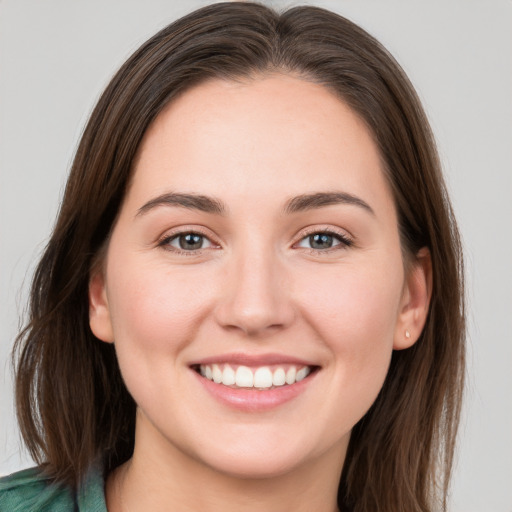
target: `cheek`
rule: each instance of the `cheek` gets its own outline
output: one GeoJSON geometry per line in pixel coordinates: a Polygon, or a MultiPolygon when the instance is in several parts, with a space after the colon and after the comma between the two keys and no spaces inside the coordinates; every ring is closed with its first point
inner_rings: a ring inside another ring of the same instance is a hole
{"type": "Polygon", "coordinates": [[[195,339],[206,311],[210,293],[202,284],[207,281],[195,277],[189,272],[181,270],[172,274],[166,267],[154,262],[143,262],[139,260],[136,265],[131,265],[129,273],[120,268],[114,269],[110,272],[111,292],[109,299],[117,356],[123,377],[132,395],[139,404],[158,399],[153,394],[155,390],[166,386],[170,377],[180,378],[183,349],[195,339]]]}
{"type": "Polygon", "coordinates": [[[317,328],[325,333],[325,338],[330,340],[336,348],[354,344],[358,347],[385,342],[391,343],[398,314],[404,273],[395,265],[387,265],[382,262],[373,265],[363,266],[347,266],[334,271],[327,269],[324,276],[317,274],[316,284],[305,278],[301,285],[301,302],[303,306],[303,312],[317,328]]]}
{"type": "Polygon", "coordinates": [[[120,340],[131,339],[143,345],[150,344],[156,349],[159,344],[166,347],[183,337],[196,326],[201,315],[208,292],[201,284],[205,281],[184,271],[171,273],[165,266],[148,263],[147,265],[132,265],[129,280],[125,278],[126,274],[122,270],[117,274],[114,270],[111,274],[114,293],[109,296],[111,307],[114,332],[120,340]]]}
{"type": "MultiPolygon", "coordinates": [[[[209,294],[204,287],[198,287],[196,283],[204,283],[203,279],[196,280],[189,273],[181,271],[171,274],[167,268],[153,262],[146,263],[139,260],[136,265],[131,265],[128,273],[118,266],[110,272],[110,290],[109,299],[116,352],[123,379],[135,401],[144,411],[148,406],[154,411],[167,411],[177,397],[172,391],[175,386],[181,387],[183,356],[183,349],[194,340],[205,312],[209,294]]],[[[173,425],[173,419],[166,418],[166,424],[173,425]]]]}
{"type": "Polygon", "coordinates": [[[309,287],[309,293],[304,293],[304,302],[303,315],[307,317],[310,325],[314,327],[317,336],[327,347],[331,355],[332,363],[329,367],[332,374],[334,406],[331,402],[332,411],[337,411],[342,420],[351,418],[354,423],[360,419],[372,404],[381,388],[386,376],[392,353],[395,328],[400,304],[402,276],[400,270],[394,274],[383,267],[345,269],[325,280],[328,285],[323,290],[319,287],[309,287]]]}

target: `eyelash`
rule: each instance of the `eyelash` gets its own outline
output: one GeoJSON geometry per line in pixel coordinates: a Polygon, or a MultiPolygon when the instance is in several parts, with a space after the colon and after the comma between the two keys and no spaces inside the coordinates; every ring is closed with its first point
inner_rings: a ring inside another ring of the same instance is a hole
{"type": "MultiPolygon", "coordinates": [[[[306,231],[294,245],[294,247],[299,243],[308,238],[314,235],[325,235],[330,236],[337,240],[339,243],[327,249],[323,249],[305,248],[309,254],[318,255],[325,255],[337,251],[346,249],[354,245],[353,240],[345,234],[329,228],[322,229],[314,228],[306,231]]],[[[196,229],[197,230],[186,230],[174,232],[166,235],[158,241],[157,246],[174,253],[178,255],[191,256],[199,256],[203,253],[202,249],[193,250],[186,250],[173,247],[169,244],[183,235],[195,235],[207,239],[213,246],[217,245],[211,241],[208,235],[196,229]]]]}
{"type": "Polygon", "coordinates": [[[174,247],[169,244],[174,240],[182,236],[189,235],[196,235],[204,238],[210,241],[213,246],[217,245],[215,244],[210,239],[208,235],[196,229],[191,229],[189,230],[177,231],[170,234],[166,234],[163,238],[159,240],[157,245],[170,252],[172,252],[178,255],[189,256],[198,256],[202,254],[202,249],[192,250],[186,250],[174,247]]]}
{"type": "Polygon", "coordinates": [[[300,239],[295,245],[314,235],[327,235],[337,239],[340,243],[324,250],[311,248],[306,248],[308,253],[314,255],[322,255],[330,254],[337,251],[344,250],[353,246],[354,242],[348,235],[331,228],[317,229],[319,228],[313,228],[305,231],[302,235],[300,239]]]}

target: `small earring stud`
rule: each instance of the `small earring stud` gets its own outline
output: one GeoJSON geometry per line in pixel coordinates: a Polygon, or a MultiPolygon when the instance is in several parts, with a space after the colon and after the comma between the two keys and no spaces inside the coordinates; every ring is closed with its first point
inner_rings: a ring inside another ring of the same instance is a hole
{"type": "Polygon", "coordinates": [[[411,336],[409,331],[407,330],[405,330],[405,336],[408,340],[410,337],[411,336]]]}

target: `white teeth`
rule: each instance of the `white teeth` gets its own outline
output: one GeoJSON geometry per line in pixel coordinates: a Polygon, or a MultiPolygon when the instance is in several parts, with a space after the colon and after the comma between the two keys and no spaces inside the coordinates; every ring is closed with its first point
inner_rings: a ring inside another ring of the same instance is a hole
{"type": "Polygon", "coordinates": [[[297,373],[296,368],[292,366],[293,367],[290,367],[286,373],[286,383],[289,385],[295,383],[296,373],[297,373]]]}
{"type": "Polygon", "coordinates": [[[296,378],[296,382],[298,382],[302,380],[310,373],[309,368],[305,367],[297,371],[296,378]]]}
{"type": "Polygon", "coordinates": [[[273,377],[272,373],[268,367],[259,367],[254,374],[254,387],[261,388],[270,388],[272,385],[273,377]]]}
{"type": "Polygon", "coordinates": [[[236,371],[228,364],[214,364],[210,365],[201,365],[198,370],[202,376],[218,384],[247,388],[269,389],[273,387],[277,387],[287,385],[291,385],[304,379],[311,373],[311,367],[303,367],[289,366],[286,371],[283,367],[278,367],[273,370],[269,366],[264,366],[256,368],[250,368],[246,366],[237,366],[236,371]]]}
{"type": "Polygon", "coordinates": [[[213,364],[215,365],[212,365],[212,373],[213,381],[216,383],[221,383],[222,381],[222,372],[220,368],[217,364],[213,364]]]}
{"type": "Polygon", "coordinates": [[[281,386],[285,384],[286,382],[286,376],[285,372],[283,368],[277,368],[274,372],[272,378],[272,384],[275,386],[281,386]]]}
{"type": "Polygon", "coordinates": [[[226,365],[223,371],[222,376],[222,384],[226,385],[227,386],[233,385],[236,383],[236,379],[234,370],[228,365],[226,365]]]}
{"type": "Polygon", "coordinates": [[[239,366],[236,372],[236,385],[239,387],[253,387],[254,379],[253,373],[248,367],[244,366],[239,366]]]}

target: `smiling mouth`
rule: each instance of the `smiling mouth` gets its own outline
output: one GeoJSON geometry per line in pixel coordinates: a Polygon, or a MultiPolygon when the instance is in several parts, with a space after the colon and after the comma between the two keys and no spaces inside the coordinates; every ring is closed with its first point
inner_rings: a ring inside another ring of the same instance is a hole
{"type": "Polygon", "coordinates": [[[290,386],[303,380],[319,369],[318,366],[293,365],[293,364],[252,367],[241,365],[231,365],[226,363],[224,364],[208,364],[194,365],[192,368],[200,375],[206,379],[220,385],[226,386],[235,389],[246,389],[269,390],[290,386]]]}

